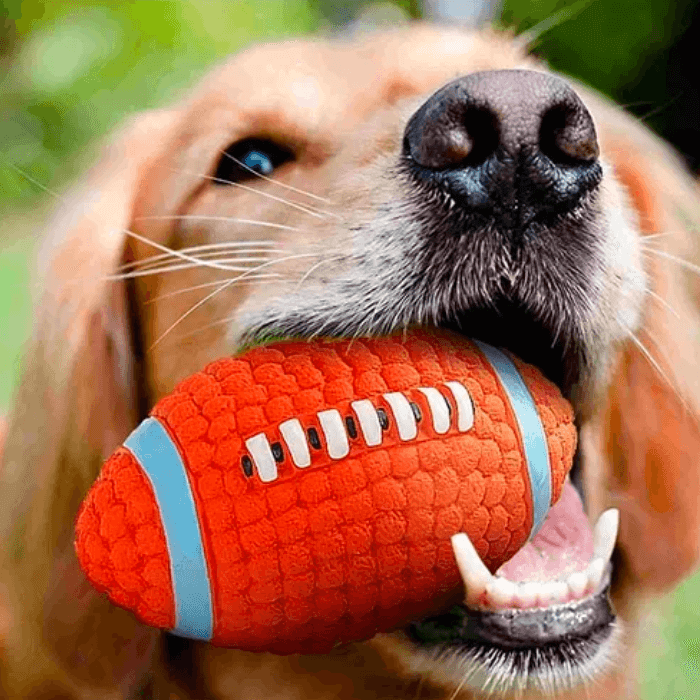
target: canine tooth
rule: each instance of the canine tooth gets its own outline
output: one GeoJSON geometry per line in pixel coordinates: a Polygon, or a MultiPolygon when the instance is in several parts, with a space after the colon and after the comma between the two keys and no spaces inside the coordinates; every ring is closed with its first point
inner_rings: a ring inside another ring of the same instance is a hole
{"type": "Polygon", "coordinates": [[[591,591],[595,591],[598,587],[601,581],[604,570],[608,561],[597,557],[592,560],[587,569],[588,585],[588,589],[591,591]]]}
{"type": "Polygon", "coordinates": [[[468,605],[476,605],[489,584],[494,578],[479,556],[466,533],[457,533],[451,539],[456,561],[466,589],[466,601],[468,605]]]}
{"type": "Polygon", "coordinates": [[[489,601],[498,607],[511,607],[514,601],[517,588],[516,584],[506,579],[498,577],[494,577],[491,582],[487,585],[487,594],[489,601]]]}
{"type": "Polygon", "coordinates": [[[515,598],[518,605],[523,608],[530,608],[536,606],[539,589],[539,584],[536,582],[526,582],[518,585],[515,598]]]}
{"type": "Polygon", "coordinates": [[[579,598],[583,597],[588,581],[587,573],[583,572],[575,572],[568,577],[566,583],[575,598],[579,598]]]}
{"type": "Polygon", "coordinates": [[[594,545],[594,559],[599,558],[606,562],[610,559],[614,548],[618,532],[619,518],[619,510],[612,508],[602,513],[599,517],[594,529],[593,537],[594,545]]]}

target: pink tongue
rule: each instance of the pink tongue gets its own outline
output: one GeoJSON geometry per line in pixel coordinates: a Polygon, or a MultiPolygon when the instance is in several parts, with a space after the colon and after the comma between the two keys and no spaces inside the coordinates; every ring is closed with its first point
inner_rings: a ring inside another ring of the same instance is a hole
{"type": "Polygon", "coordinates": [[[560,499],[551,509],[539,533],[497,571],[497,575],[515,582],[563,580],[572,573],[586,569],[593,555],[593,533],[579,496],[567,478],[560,499]]]}

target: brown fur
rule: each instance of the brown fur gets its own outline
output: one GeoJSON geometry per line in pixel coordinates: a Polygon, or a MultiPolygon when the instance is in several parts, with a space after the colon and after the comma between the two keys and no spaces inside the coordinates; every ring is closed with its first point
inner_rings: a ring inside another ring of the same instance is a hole
{"type": "MultiPolygon", "coordinates": [[[[4,647],[0,676],[5,698],[129,698],[142,689],[147,698],[300,699],[450,698],[453,688],[413,676],[407,649],[400,637],[387,635],[322,656],[285,658],[223,650],[200,644],[172,643],[93,591],[78,569],[73,550],[73,522],[78,505],[105,457],[121,442],[151,405],[184,377],[236,348],[226,324],[209,325],[234,315],[243,301],[263,303],[274,293],[274,284],[232,286],[190,315],[151,349],[163,332],[206,293],[201,291],[161,298],[168,293],[222,278],[206,267],[118,282],[107,280],[124,261],[140,260],[159,251],[124,234],[126,228],[171,249],[231,239],[231,224],[205,220],[174,220],[171,215],[225,216],[292,224],[302,230],[278,233],[240,224],[234,235],[243,239],[277,237],[298,252],[308,242],[334,238],[333,217],[315,218],[248,191],[216,188],[200,174],[211,174],[223,148],[249,134],[280,139],[299,148],[298,162],[274,175],[279,181],[332,198],[333,205],[300,198],[326,211],[371,217],[381,199],[380,169],[400,142],[406,115],[445,82],[464,73],[491,68],[539,67],[504,36],[475,36],[420,26],[338,44],[308,41],[251,49],[215,71],[188,100],[169,110],[138,116],[111,144],[84,184],[67,197],[59,216],[50,224],[40,265],[43,289],[6,439],[0,505],[4,647]],[[358,188],[353,185],[353,166],[364,173],[358,188]]],[[[595,690],[596,697],[635,697],[635,626],[645,596],[668,588],[696,567],[700,540],[700,383],[698,279],[667,258],[647,254],[644,261],[653,289],[674,311],[647,295],[639,337],[655,358],[657,369],[633,341],[618,347],[601,396],[584,402],[584,479],[590,518],[613,505],[622,511],[613,599],[625,626],[623,658],[595,690]]],[[[602,150],[639,219],[639,235],[670,233],[653,241],[653,247],[691,261],[699,259],[693,235],[700,223],[699,193],[669,148],[617,108],[577,86],[594,117],[602,150]]],[[[251,185],[287,199],[289,193],[267,183],[251,185]]],[[[591,689],[580,688],[566,697],[591,698],[591,689]]],[[[303,274],[305,267],[288,266],[291,274],[303,274]]]]}

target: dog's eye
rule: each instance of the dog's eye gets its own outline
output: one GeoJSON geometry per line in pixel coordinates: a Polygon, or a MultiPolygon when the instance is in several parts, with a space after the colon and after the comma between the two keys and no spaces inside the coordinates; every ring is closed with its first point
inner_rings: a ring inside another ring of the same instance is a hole
{"type": "Polygon", "coordinates": [[[267,139],[255,138],[249,138],[236,142],[228,147],[219,161],[215,174],[215,183],[225,185],[255,178],[257,175],[270,176],[276,168],[284,163],[294,159],[294,153],[287,148],[267,139]]]}

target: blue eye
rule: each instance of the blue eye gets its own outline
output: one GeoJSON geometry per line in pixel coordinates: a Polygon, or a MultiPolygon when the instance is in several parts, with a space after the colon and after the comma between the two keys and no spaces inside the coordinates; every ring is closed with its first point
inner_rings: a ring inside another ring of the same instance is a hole
{"type": "Polygon", "coordinates": [[[274,168],[271,158],[265,154],[255,150],[250,150],[244,157],[241,162],[256,172],[266,176],[271,174],[273,172],[274,168]]]}
{"type": "Polygon", "coordinates": [[[278,167],[295,159],[294,153],[288,148],[268,139],[256,138],[246,138],[234,143],[225,150],[217,166],[214,182],[221,185],[236,183],[246,180],[253,180],[259,175],[270,177],[278,167]]]}

